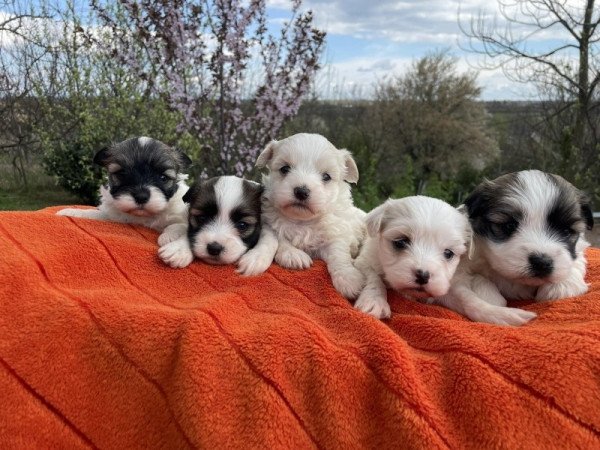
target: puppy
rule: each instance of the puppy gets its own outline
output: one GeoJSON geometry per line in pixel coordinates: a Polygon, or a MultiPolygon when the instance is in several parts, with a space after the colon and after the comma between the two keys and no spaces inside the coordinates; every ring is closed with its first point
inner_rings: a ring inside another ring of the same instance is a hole
{"type": "Polygon", "coordinates": [[[222,176],[195,183],[183,197],[183,201],[189,204],[189,215],[187,229],[187,234],[159,248],[159,256],[168,265],[178,268],[188,266],[195,256],[208,264],[231,264],[238,263],[238,272],[247,275],[256,275],[265,271],[270,265],[273,259],[272,253],[252,250],[261,239],[268,241],[265,246],[276,244],[276,240],[273,234],[262,229],[261,214],[261,197],[263,189],[260,184],[233,176],[222,176]]]}
{"type": "Polygon", "coordinates": [[[586,292],[588,287],[584,279],[586,271],[585,249],[590,245],[584,238],[584,230],[593,228],[593,217],[589,203],[585,195],[561,177],[536,170],[529,170],[504,175],[494,180],[481,183],[465,201],[464,205],[474,232],[474,256],[443,303],[475,320],[505,325],[521,325],[535,317],[534,313],[512,308],[504,308],[507,299],[533,299],[539,302],[580,295],[586,292]]]}
{"type": "Polygon", "coordinates": [[[391,317],[391,312],[387,299],[387,287],[416,298],[439,297],[444,295],[449,291],[452,279],[461,258],[465,254],[470,236],[468,219],[456,209],[441,200],[423,196],[413,196],[396,200],[390,199],[370,212],[366,217],[368,236],[354,265],[365,274],[367,282],[355,303],[356,308],[379,319],[391,317]]]}
{"type": "Polygon", "coordinates": [[[100,188],[101,204],[94,210],[70,209],[61,210],[56,214],[61,215],[142,225],[165,233],[159,238],[159,242],[170,239],[169,231],[173,231],[175,235],[179,235],[186,216],[186,206],[182,199],[188,188],[184,180],[188,177],[181,172],[191,164],[190,158],[180,150],[148,137],[131,138],[96,152],[93,162],[108,169],[108,185],[100,188]],[[172,225],[171,230],[166,228],[172,225]]]}
{"type": "Polygon", "coordinates": [[[263,216],[266,223],[273,229],[278,241],[278,247],[272,246],[268,250],[276,251],[275,260],[281,266],[292,269],[306,269],[312,264],[312,257],[325,260],[335,288],[348,299],[357,296],[364,284],[364,275],[353,266],[353,258],[357,254],[365,233],[364,219],[365,213],[353,205],[349,183],[357,183],[359,175],[357,167],[349,151],[335,148],[326,138],[317,134],[306,134],[302,133],[268,144],[256,160],[256,168],[268,167],[269,173],[262,178],[265,188],[263,203],[263,216]]]}

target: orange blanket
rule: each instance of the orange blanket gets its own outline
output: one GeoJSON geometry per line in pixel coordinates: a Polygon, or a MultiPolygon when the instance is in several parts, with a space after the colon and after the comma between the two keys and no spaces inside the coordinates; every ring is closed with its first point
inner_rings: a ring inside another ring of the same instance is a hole
{"type": "Polygon", "coordinates": [[[231,267],[206,266],[198,262],[178,271],[162,265],[156,255],[156,233],[139,227],[54,216],[56,208],[32,213],[0,213],[0,448],[357,448],[600,448],[600,249],[589,249],[591,291],[583,297],[545,304],[521,304],[541,316],[523,328],[507,328],[471,322],[441,307],[420,304],[391,295],[392,320],[380,322],[356,311],[333,289],[324,264],[318,261],[310,271],[292,272],[273,265],[265,275],[251,279],[239,277],[231,267]]]}

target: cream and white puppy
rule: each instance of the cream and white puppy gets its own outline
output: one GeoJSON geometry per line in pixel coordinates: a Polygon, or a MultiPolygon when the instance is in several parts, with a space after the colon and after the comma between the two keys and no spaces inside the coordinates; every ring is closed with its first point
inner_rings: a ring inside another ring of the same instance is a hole
{"type": "Polygon", "coordinates": [[[108,171],[108,184],[100,188],[100,205],[95,209],[62,209],[56,214],[67,216],[135,224],[140,225],[163,232],[159,238],[159,246],[185,232],[185,222],[187,218],[187,208],[182,198],[189,188],[185,182],[188,176],[182,173],[191,164],[191,160],[178,148],[169,146],[157,140],[147,137],[139,137],[126,140],[102,149],[96,153],[93,162],[108,171]]]}
{"type": "Polygon", "coordinates": [[[365,218],[369,235],[354,265],[365,274],[367,282],[355,303],[356,308],[379,319],[390,317],[391,311],[387,299],[387,287],[413,297],[421,298],[438,297],[445,295],[450,288],[452,279],[462,255],[466,253],[470,236],[470,229],[467,218],[456,209],[443,201],[425,196],[413,196],[395,200],[391,199],[371,211],[365,218]]]}
{"type": "Polygon", "coordinates": [[[481,183],[465,201],[464,205],[474,232],[474,256],[457,280],[450,295],[441,302],[474,320],[505,325],[521,325],[536,317],[534,313],[514,308],[506,308],[506,299],[533,299],[539,302],[580,295],[588,291],[588,286],[584,279],[586,271],[585,249],[590,245],[584,238],[584,230],[593,228],[593,218],[588,200],[584,194],[561,177],[536,170],[529,170],[504,175],[494,180],[481,183]]]}
{"type": "Polygon", "coordinates": [[[263,221],[275,232],[278,242],[277,248],[271,246],[266,251],[275,252],[275,261],[281,266],[292,269],[306,269],[312,264],[312,258],[321,258],[326,262],[334,287],[347,298],[355,298],[364,285],[364,275],[353,266],[353,259],[357,254],[365,233],[364,219],[365,213],[353,205],[349,183],[357,183],[359,176],[357,167],[349,151],[337,148],[321,135],[300,133],[268,144],[256,160],[256,168],[268,167],[269,173],[262,178],[265,189],[263,201],[263,221]]]}

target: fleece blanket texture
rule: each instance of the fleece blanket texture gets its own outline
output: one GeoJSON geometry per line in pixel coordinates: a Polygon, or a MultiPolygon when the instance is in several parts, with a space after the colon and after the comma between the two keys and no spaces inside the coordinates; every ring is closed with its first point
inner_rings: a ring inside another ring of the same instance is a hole
{"type": "Polygon", "coordinates": [[[421,304],[391,293],[392,319],[380,322],[355,310],[333,289],[325,265],[318,260],[310,270],[293,272],[274,265],[265,274],[254,278],[241,278],[232,267],[208,266],[196,261],[186,269],[170,269],[157,258],[156,232],[141,227],[55,216],[53,208],[38,212],[0,212],[0,448],[131,448],[244,448],[293,449],[412,448],[416,449],[557,448],[600,449],[600,249],[588,250],[590,292],[582,297],[544,304],[525,302],[516,305],[539,313],[539,318],[522,328],[509,328],[471,322],[442,307],[421,304]]]}

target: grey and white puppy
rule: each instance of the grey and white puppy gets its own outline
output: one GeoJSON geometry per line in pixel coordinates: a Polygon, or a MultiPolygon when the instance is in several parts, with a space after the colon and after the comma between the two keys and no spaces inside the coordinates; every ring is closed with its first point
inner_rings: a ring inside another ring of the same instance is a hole
{"type": "Polygon", "coordinates": [[[586,271],[585,249],[590,245],[584,238],[584,230],[593,228],[593,217],[588,199],[584,194],[560,176],[533,170],[529,170],[504,175],[494,180],[481,183],[463,203],[474,233],[474,256],[458,271],[450,293],[440,303],[465,315],[473,320],[505,325],[522,325],[536,316],[533,312],[506,307],[506,299],[533,299],[539,302],[580,295],[588,291],[588,285],[584,279],[586,271]]]}
{"type": "MultiPolygon", "coordinates": [[[[105,168],[108,173],[108,184],[100,188],[101,204],[95,209],[62,209],[56,214],[61,215],[142,225],[162,232],[171,225],[175,224],[174,237],[181,234],[180,225],[187,217],[187,208],[182,198],[189,188],[184,181],[188,176],[182,173],[192,162],[181,150],[148,137],[140,137],[126,140],[102,149],[96,153],[93,162],[105,168]]],[[[159,242],[172,240],[168,232],[159,238],[159,242]]]]}

